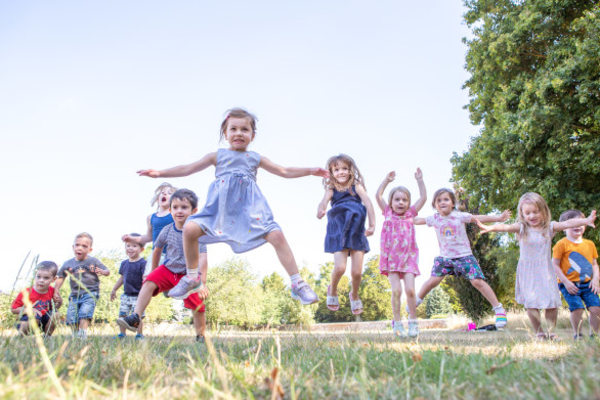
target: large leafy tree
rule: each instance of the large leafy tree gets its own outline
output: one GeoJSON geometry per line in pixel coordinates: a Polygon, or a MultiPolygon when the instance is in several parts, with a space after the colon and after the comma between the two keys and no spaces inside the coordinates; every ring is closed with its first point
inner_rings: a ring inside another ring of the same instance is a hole
{"type": "MultiPolygon", "coordinates": [[[[471,76],[465,85],[470,95],[469,109],[472,123],[481,127],[481,134],[473,139],[467,152],[452,157],[454,179],[484,211],[509,208],[515,210],[519,197],[527,191],[536,191],[546,199],[555,217],[568,208],[579,208],[586,212],[600,205],[600,6],[598,1],[584,0],[464,0],[468,11],[463,16],[473,35],[465,41],[468,46],[466,67],[471,76]]],[[[596,230],[587,233],[593,239],[600,239],[600,232],[596,230]]]]}

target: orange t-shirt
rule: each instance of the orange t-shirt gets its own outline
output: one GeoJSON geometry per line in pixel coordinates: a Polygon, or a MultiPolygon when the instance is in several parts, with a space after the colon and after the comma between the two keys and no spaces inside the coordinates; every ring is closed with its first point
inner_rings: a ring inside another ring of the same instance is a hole
{"type": "Polygon", "coordinates": [[[553,248],[553,258],[560,260],[560,266],[562,271],[570,281],[583,283],[590,281],[593,275],[593,270],[592,266],[594,259],[598,258],[596,247],[592,241],[585,239],[580,243],[575,243],[565,237],[557,242],[553,248]]]}

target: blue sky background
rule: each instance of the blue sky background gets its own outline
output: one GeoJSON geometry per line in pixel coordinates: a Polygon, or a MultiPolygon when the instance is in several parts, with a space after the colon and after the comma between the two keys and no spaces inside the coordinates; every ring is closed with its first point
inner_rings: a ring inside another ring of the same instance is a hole
{"type": "MultiPolygon", "coordinates": [[[[5,183],[0,200],[3,213],[0,238],[3,254],[1,290],[10,290],[18,268],[28,251],[60,264],[72,256],[71,246],[75,233],[88,230],[95,238],[94,251],[122,250],[121,234],[145,229],[145,217],[154,211],[148,202],[160,181],[136,176],[136,169],[163,168],[194,161],[219,147],[219,126],[226,109],[241,105],[259,116],[257,136],[250,148],[285,166],[323,166],[329,156],[342,152],[353,156],[363,174],[378,217],[368,257],[378,253],[382,219],[373,195],[387,171],[397,170],[397,184],[407,185],[416,200],[418,193],[413,171],[420,165],[430,197],[420,215],[431,215],[430,196],[439,187],[450,185],[452,151],[463,152],[478,129],[470,125],[467,111],[463,109],[469,98],[461,88],[468,75],[464,69],[466,48],[461,39],[469,33],[462,19],[462,1],[337,1],[296,2],[248,1],[203,2],[199,1],[0,2],[0,163],[5,183]]],[[[300,264],[314,271],[333,257],[323,252],[326,219],[316,220],[317,205],[324,193],[320,179],[315,177],[286,180],[259,169],[258,181],[300,264]]],[[[439,248],[432,228],[417,227],[417,241],[421,250],[419,286],[426,278],[439,248]]],[[[270,245],[239,256],[249,262],[258,277],[276,271],[285,276],[270,245]]],[[[202,205],[215,172],[212,168],[190,177],[169,180],[175,185],[195,190],[202,205]]],[[[234,256],[226,245],[209,246],[209,267],[234,256]]]]}

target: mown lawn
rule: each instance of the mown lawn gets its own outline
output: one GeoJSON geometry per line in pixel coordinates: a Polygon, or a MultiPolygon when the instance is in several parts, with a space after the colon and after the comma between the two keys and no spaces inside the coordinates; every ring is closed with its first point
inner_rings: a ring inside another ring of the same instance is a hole
{"type": "Polygon", "coordinates": [[[507,330],[501,332],[469,333],[452,330],[424,330],[417,341],[399,340],[388,330],[376,332],[211,332],[209,344],[195,343],[191,328],[158,326],[148,329],[146,339],[136,342],[132,336],[120,341],[113,338],[115,327],[93,327],[87,340],[72,339],[65,327],[44,342],[58,380],[53,383],[34,337],[20,338],[11,330],[5,330],[0,338],[2,349],[0,364],[0,398],[111,398],[118,399],[225,398],[275,398],[281,394],[289,399],[354,398],[370,398],[531,399],[600,398],[600,340],[592,339],[574,342],[566,328],[559,330],[561,341],[541,342],[533,340],[523,321],[513,321],[507,330]]]}

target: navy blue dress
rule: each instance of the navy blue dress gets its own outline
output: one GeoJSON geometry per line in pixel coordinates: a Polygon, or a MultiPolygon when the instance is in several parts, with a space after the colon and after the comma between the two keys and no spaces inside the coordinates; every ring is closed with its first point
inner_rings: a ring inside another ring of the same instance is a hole
{"type": "Polygon", "coordinates": [[[360,198],[357,194],[353,185],[351,190],[339,192],[334,187],[331,202],[331,208],[327,214],[328,219],[327,230],[325,241],[325,252],[332,253],[346,249],[351,250],[359,250],[367,252],[370,250],[368,242],[365,233],[366,209],[362,203],[360,198]]]}

